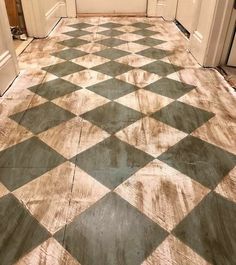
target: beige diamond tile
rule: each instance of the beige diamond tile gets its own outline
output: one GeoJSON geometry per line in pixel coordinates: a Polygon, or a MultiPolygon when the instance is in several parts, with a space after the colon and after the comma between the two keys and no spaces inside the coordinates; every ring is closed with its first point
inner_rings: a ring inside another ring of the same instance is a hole
{"type": "Polygon", "coordinates": [[[1,182],[0,184],[0,198],[4,196],[9,193],[9,191],[1,182]]]}
{"type": "Polygon", "coordinates": [[[78,49],[85,52],[90,53],[94,53],[98,52],[107,48],[107,47],[101,44],[95,43],[87,43],[89,44],[85,44],[79,47],[78,49]]]}
{"type": "Polygon", "coordinates": [[[10,116],[19,112],[21,112],[28,109],[28,108],[32,108],[42,104],[46,102],[47,100],[41,97],[36,95],[31,92],[32,95],[28,96],[25,98],[18,99],[10,98],[4,98],[0,103],[0,114],[1,118],[10,116]]]}
{"type": "Polygon", "coordinates": [[[78,148],[77,153],[78,154],[82,152],[96,144],[104,140],[110,136],[109,134],[98,127],[87,121],[83,119],[82,122],[82,129],[78,148]]]}
{"type": "Polygon", "coordinates": [[[21,201],[22,201],[31,213],[47,230],[53,234],[65,225],[73,220],[73,219],[106,194],[109,190],[101,184],[70,162],[67,162],[48,172],[20,188],[14,191],[14,195],[21,201]]]}
{"type": "Polygon", "coordinates": [[[135,69],[126,73],[116,77],[116,78],[126,82],[137,86],[142,88],[160,79],[161,78],[157,75],[152,73],[150,73],[141,69],[135,69]]]}
{"type": "Polygon", "coordinates": [[[124,57],[122,57],[116,60],[117,62],[125,64],[132,66],[136,68],[138,68],[155,61],[155,60],[149,58],[136,54],[132,54],[128,55],[124,57]]]}
{"type": "Polygon", "coordinates": [[[199,138],[224,149],[236,155],[236,123],[233,121],[231,121],[219,116],[215,116],[215,117],[211,119],[191,134],[199,138]]]}
{"type": "Polygon", "coordinates": [[[71,61],[87,68],[91,68],[102,64],[108,62],[109,60],[105,58],[92,54],[90,54],[80,57],[77,58],[73,60],[71,61]]]}
{"type": "Polygon", "coordinates": [[[215,190],[216,192],[230,200],[235,202],[236,204],[236,166],[219,184],[215,190]]]}
{"type": "Polygon", "coordinates": [[[157,249],[140,265],[212,265],[209,263],[196,253],[193,250],[176,238],[171,235],[165,239],[161,245],[157,247],[157,249]]]}
{"type": "Polygon", "coordinates": [[[123,44],[116,47],[118,49],[129,52],[136,53],[137,53],[144,50],[148,48],[148,46],[143,45],[131,42],[125,44],[123,44]]]}
{"type": "Polygon", "coordinates": [[[28,68],[30,64],[31,69],[40,69],[47,66],[53,65],[59,63],[64,62],[66,61],[57,57],[51,56],[48,52],[36,51],[32,52],[34,53],[29,53],[23,52],[18,58],[22,70],[23,69],[27,69],[27,66],[28,68]]]}
{"type": "Polygon", "coordinates": [[[91,70],[84,70],[79,72],[63,77],[63,79],[71,82],[77,85],[85,88],[86,87],[91,86],[106,80],[111,79],[111,77],[107,75],[91,70]]]}
{"type": "Polygon", "coordinates": [[[139,89],[139,90],[124,96],[116,100],[116,102],[120,102],[119,103],[124,105],[141,112],[145,114],[149,115],[159,110],[174,101],[171,99],[157,94],[143,89],[139,89]]]}
{"type": "Polygon", "coordinates": [[[129,33],[132,32],[137,31],[137,27],[134,27],[129,25],[126,25],[116,28],[117,30],[129,33]]]}
{"type": "Polygon", "coordinates": [[[54,103],[59,106],[77,115],[80,115],[91,110],[103,105],[109,102],[109,100],[93,92],[86,89],[82,89],[66,95],[57,99],[53,100],[54,103]]]}
{"type": "Polygon", "coordinates": [[[17,123],[7,118],[3,119],[0,119],[0,151],[1,151],[7,148],[23,141],[31,137],[33,134],[17,123]]]}
{"type": "Polygon", "coordinates": [[[156,157],[160,155],[188,135],[184,133],[165,124],[154,119],[149,117],[146,117],[142,119],[129,126],[123,130],[118,132],[116,135],[120,139],[153,156],[156,157]]]}
{"type": "Polygon", "coordinates": [[[135,174],[122,184],[114,191],[153,220],[166,230],[171,231],[207,194],[209,190],[178,171],[172,168],[160,161],[154,160],[135,174]]]}
{"type": "Polygon", "coordinates": [[[66,158],[69,159],[76,155],[77,154],[82,128],[82,120],[80,117],[76,117],[66,122],[61,123],[61,124],[46,131],[38,135],[39,138],[44,142],[55,150],[66,158]]]}
{"type": "Polygon", "coordinates": [[[137,34],[131,33],[127,33],[120,35],[115,38],[120,39],[126,41],[133,42],[131,41],[136,41],[143,38],[144,37],[137,34]]]}
{"type": "Polygon", "coordinates": [[[97,26],[92,26],[85,29],[86,31],[90,32],[95,33],[107,30],[107,28],[99,26],[100,25],[95,25],[97,26]]]}
{"type": "Polygon", "coordinates": [[[81,36],[80,39],[87,40],[85,41],[93,42],[101,40],[108,38],[109,37],[100,34],[94,33],[95,34],[84,35],[86,36],[81,36]]]}
{"type": "Polygon", "coordinates": [[[17,262],[13,265],[82,265],[72,257],[55,239],[51,238],[49,238],[49,239],[30,252],[24,256],[17,262]]]}
{"type": "Polygon", "coordinates": [[[59,153],[68,159],[72,158],[79,153],[100,142],[109,136],[109,134],[87,121],[79,117],[77,117],[69,121],[61,124],[40,134],[38,137],[48,145],[54,149],[59,153]]]}

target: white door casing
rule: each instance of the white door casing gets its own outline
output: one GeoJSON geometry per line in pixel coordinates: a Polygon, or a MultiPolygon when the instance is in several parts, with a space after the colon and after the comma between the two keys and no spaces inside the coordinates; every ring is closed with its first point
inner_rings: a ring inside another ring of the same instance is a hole
{"type": "Polygon", "coordinates": [[[234,57],[235,50],[234,50],[236,39],[235,34],[236,16],[236,9],[233,9],[232,14],[230,19],[230,23],[228,29],[226,39],[224,46],[222,55],[220,63],[220,65],[225,65],[227,64],[232,65],[236,67],[235,59],[233,59],[234,57]],[[232,46],[233,43],[233,48],[232,46]]]}
{"type": "Polygon", "coordinates": [[[39,38],[43,38],[47,36],[60,19],[62,17],[67,17],[67,6],[65,0],[48,0],[44,1],[40,0],[22,0],[22,4],[28,35],[31,37],[39,38]]]}
{"type": "Polygon", "coordinates": [[[4,1],[0,1],[0,37],[1,35],[0,42],[0,95],[4,95],[3,94],[7,89],[19,73],[17,61],[12,39],[10,31],[10,27],[8,19],[6,10],[5,3],[4,1]]]}
{"type": "Polygon", "coordinates": [[[202,66],[209,67],[215,67],[220,64],[224,46],[226,38],[227,30],[229,26],[231,14],[233,9],[234,0],[199,0],[198,5],[196,8],[195,17],[195,21],[193,27],[193,32],[190,39],[190,51],[196,59],[202,66]]]}
{"type": "Polygon", "coordinates": [[[229,56],[227,63],[227,65],[231,66],[236,67],[236,34],[235,34],[232,45],[229,56]]]}

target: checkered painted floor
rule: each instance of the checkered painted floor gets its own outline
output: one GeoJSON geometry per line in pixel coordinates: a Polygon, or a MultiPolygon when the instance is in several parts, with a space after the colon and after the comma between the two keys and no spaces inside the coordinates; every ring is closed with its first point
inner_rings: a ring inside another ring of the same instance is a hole
{"type": "Polygon", "coordinates": [[[214,69],[202,69],[187,50],[188,42],[173,24],[154,18],[97,18],[63,19],[48,39],[34,41],[19,58],[21,74],[0,101],[0,265],[232,265],[236,264],[236,96],[234,91],[214,69]]]}

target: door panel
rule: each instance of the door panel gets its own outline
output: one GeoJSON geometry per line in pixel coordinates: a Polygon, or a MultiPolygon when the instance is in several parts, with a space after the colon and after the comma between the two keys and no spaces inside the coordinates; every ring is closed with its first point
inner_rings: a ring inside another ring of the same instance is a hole
{"type": "Polygon", "coordinates": [[[1,35],[0,42],[0,97],[4,93],[16,77],[18,73],[18,70],[16,56],[13,45],[13,42],[10,31],[10,27],[7,15],[5,3],[4,1],[0,1],[0,37],[1,35]]]}
{"type": "Polygon", "coordinates": [[[101,1],[95,0],[76,0],[77,8],[77,13],[98,14],[146,14],[147,2],[147,0],[128,0],[130,1],[124,0],[99,0],[101,1]]]}
{"type": "Polygon", "coordinates": [[[177,21],[183,26],[191,33],[194,20],[195,6],[195,4],[196,0],[179,0],[178,3],[176,17],[177,21]]]}

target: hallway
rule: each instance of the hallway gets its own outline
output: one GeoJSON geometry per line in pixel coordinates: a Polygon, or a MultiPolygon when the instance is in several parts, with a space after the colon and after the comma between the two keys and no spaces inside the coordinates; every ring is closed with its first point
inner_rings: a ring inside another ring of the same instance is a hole
{"type": "Polygon", "coordinates": [[[199,66],[188,50],[188,41],[175,25],[158,18],[120,18],[93,17],[76,19],[62,19],[48,38],[34,40],[19,57],[20,75],[0,100],[0,265],[232,265],[236,263],[236,93],[216,70],[199,66]]]}

